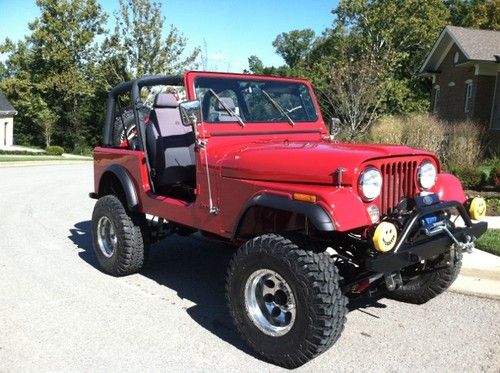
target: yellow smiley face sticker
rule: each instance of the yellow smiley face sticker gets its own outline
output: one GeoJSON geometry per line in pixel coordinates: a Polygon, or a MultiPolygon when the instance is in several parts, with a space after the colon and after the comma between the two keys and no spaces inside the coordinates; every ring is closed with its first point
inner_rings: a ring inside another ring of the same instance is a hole
{"type": "Polygon", "coordinates": [[[381,222],[377,227],[374,233],[373,239],[374,245],[376,250],[380,252],[387,252],[393,249],[397,241],[397,229],[395,225],[389,222],[381,222]]]}
{"type": "Polygon", "coordinates": [[[473,198],[471,202],[469,207],[469,211],[470,217],[474,220],[480,220],[484,218],[486,214],[486,203],[484,199],[483,198],[475,197],[477,198],[473,198]]]}

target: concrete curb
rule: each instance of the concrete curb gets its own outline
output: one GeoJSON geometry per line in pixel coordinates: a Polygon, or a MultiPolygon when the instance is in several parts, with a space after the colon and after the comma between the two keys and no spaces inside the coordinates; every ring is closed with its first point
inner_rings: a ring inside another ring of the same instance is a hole
{"type": "Polygon", "coordinates": [[[500,216],[489,216],[485,217],[485,219],[488,223],[488,228],[491,229],[500,229],[500,216]]]}
{"type": "Polygon", "coordinates": [[[470,254],[464,253],[462,269],[457,279],[450,288],[449,291],[463,294],[476,296],[493,299],[500,299],[500,257],[476,249],[470,254]]]}

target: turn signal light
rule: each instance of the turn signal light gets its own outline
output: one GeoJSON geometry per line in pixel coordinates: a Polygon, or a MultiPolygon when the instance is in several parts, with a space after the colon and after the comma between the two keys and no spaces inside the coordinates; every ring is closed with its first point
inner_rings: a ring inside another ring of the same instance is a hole
{"type": "Polygon", "coordinates": [[[315,203],[316,201],[317,200],[315,195],[312,195],[300,193],[294,193],[293,195],[293,199],[299,201],[307,202],[311,203],[315,203]]]}
{"type": "Polygon", "coordinates": [[[479,197],[475,197],[470,201],[469,212],[471,219],[476,220],[481,220],[485,217],[486,213],[486,203],[484,199],[479,197]]]}

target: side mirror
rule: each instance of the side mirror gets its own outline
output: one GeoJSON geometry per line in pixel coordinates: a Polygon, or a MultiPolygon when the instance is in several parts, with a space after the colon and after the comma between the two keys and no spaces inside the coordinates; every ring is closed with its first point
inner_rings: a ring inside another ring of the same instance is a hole
{"type": "Polygon", "coordinates": [[[184,126],[194,126],[201,121],[201,105],[199,100],[194,100],[190,101],[183,102],[179,104],[180,115],[182,122],[184,126]]]}
{"type": "Polygon", "coordinates": [[[340,128],[341,122],[339,118],[331,118],[330,126],[329,131],[330,140],[332,140],[332,142],[339,133],[341,129],[340,128]]]}

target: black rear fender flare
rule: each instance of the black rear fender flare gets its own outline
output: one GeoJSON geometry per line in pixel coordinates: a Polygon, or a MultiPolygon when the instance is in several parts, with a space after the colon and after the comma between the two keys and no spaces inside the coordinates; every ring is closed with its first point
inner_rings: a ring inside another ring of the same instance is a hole
{"type": "Polygon", "coordinates": [[[124,167],[120,165],[115,164],[108,167],[102,175],[99,182],[98,197],[102,197],[106,186],[102,183],[107,183],[110,177],[112,178],[116,178],[120,184],[124,195],[127,206],[130,211],[137,211],[139,207],[139,201],[136,189],[129,173],[124,167]]]}

